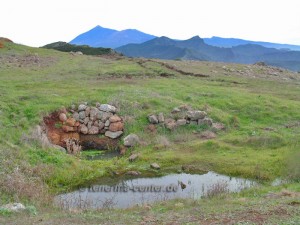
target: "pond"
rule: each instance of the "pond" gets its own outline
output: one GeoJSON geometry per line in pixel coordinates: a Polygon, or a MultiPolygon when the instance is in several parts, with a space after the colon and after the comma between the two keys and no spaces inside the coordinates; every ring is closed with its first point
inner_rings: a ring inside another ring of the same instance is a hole
{"type": "Polygon", "coordinates": [[[101,183],[80,189],[72,192],[59,195],[55,197],[55,204],[64,209],[89,209],[112,208],[128,208],[133,206],[179,198],[190,199],[196,199],[205,196],[209,196],[224,192],[238,192],[244,189],[258,184],[256,182],[249,180],[240,178],[236,178],[218,174],[213,172],[209,172],[201,175],[197,174],[188,174],[184,173],[178,174],[172,174],[160,177],[148,178],[141,178],[125,179],[113,185],[110,185],[106,183],[101,183]]]}

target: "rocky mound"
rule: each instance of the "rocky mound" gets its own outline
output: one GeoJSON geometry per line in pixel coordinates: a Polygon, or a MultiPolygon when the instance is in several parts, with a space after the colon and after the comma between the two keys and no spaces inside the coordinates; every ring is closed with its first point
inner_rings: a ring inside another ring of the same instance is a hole
{"type": "Polygon", "coordinates": [[[191,107],[184,105],[177,108],[174,108],[171,113],[172,117],[164,119],[166,118],[165,117],[163,113],[153,114],[148,116],[148,119],[149,123],[154,124],[160,124],[164,125],[167,129],[172,130],[173,130],[177,127],[187,125],[197,125],[202,126],[211,127],[217,130],[221,130],[226,129],[224,125],[220,123],[214,123],[214,122],[209,116],[208,118],[207,112],[198,110],[193,110],[191,107]]]}
{"type": "Polygon", "coordinates": [[[118,148],[118,139],[123,133],[124,127],[124,123],[122,118],[116,114],[117,110],[114,106],[107,104],[100,104],[98,103],[94,106],[90,106],[86,103],[84,103],[77,106],[73,105],[68,109],[64,108],[45,117],[44,118],[44,123],[47,129],[47,135],[49,139],[54,145],[58,145],[67,149],[71,153],[79,152],[82,149],[98,149],[102,150],[118,148]]]}

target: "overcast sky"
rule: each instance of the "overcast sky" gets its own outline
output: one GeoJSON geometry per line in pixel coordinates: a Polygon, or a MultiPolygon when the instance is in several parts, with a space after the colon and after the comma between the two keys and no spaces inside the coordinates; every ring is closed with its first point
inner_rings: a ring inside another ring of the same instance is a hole
{"type": "Polygon", "coordinates": [[[57,41],[64,41],[68,42],[80,34],[98,25],[105,27],[119,30],[132,28],[158,36],[166,36],[176,39],[187,39],[193,36],[208,37],[214,36],[231,37],[261,41],[296,44],[300,45],[300,0],[86,0],[82,1],[72,0],[5,0],[1,1],[0,25],[0,36],[7,37],[18,43],[34,46],[40,46],[57,41]]]}

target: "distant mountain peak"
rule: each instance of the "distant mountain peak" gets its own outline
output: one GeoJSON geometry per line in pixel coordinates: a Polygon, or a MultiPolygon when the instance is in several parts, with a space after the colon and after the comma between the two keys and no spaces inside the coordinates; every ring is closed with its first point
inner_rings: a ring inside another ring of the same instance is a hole
{"type": "Polygon", "coordinates": [[[81,45],[88,45],[92,47],[116,48],[120,46],[132,43],[137,43],[137,44],[145,42],[150,40],[156,38],[155,36],[144,33],[135,29],[127,29],[120,31],[112,29],[101,27],[99,24],[92,29],[86,32],[79,35],[74,39],[70,42],[70,44],[81,45]]]}

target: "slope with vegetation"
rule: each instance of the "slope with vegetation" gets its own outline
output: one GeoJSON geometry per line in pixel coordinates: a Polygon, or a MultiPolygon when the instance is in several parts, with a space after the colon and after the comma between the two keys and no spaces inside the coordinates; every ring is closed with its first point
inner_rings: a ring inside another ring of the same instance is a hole
{"type": "Polygon", "coordinates": [[[123,57],[97,57],[85,55],[78,57],[67,53],[41,48],[31,48],[6,42],[4,48],[0,49],[0,137],[0,205],[10,202],[22,202],[29,206],[34,205],[38,210],[38,216],[31,216],[37,212],[33,209],[18,215],[0,210],[0,224],[31,224],[37,222],[41,224],[94,224],[149,224],[186,223],[219,223],[226,224],[242,222],[263,223],[299,223],[299,160],[300,116],[298,112],[300,105],[299,74],[277,68],[260,65],[229,64],[208,62],[134,59],[123,57]],[[54,194],[132,170],[140,171],[144,175],[160,175],[179,171],[184,166],[191,166],[199,170],[212,170],[224,174],[249,178],[265,183],[263,187],[236,194],[201,200],[191,201],[187,200],[166,202],[134,209],[93,212],[61,212],[51,206],[54,194]],[[90,161],[63,153],[56,149],[43,149],[36,137],[32,136],[31,130],[42,121],[44,116],[64,106],[83,101],[87,101],[93,104],[98,101],[109,103],[118,107],[122,116],[126,116],[125,134],[136,133],[142,140],[141,145],[127,151],[125,156],[102,160],[90,161]],[[154,113],[163,112],[167,115],[175,106],[188,105],[194,108],[207,111],[213,120],[225,124],[226,130],[217,133],[217,138],[208,140],[201,138],[203,127],[189,126],[179,128],[172,132],[162,127],[152,130],[148,129],[147,115],[154,113]],[[290,184],[270,188],[269,183],[279,177],[292,180],[290,184]],[[128,161],[128,156],[133,152],[141,153],[139,159],[132,163],[128,161]],[[161,166],[161,171],[148,171],[151,162],[156,162],[161,166]],[[274,192],[270,200],[267,192],[274,192]],[[290,190],[281,193],[282,188],[290,190]],[[260,207],[254,211],[252,207],[260,207]],[[195,76],[201,74],[206,76],[195,76]]]}

